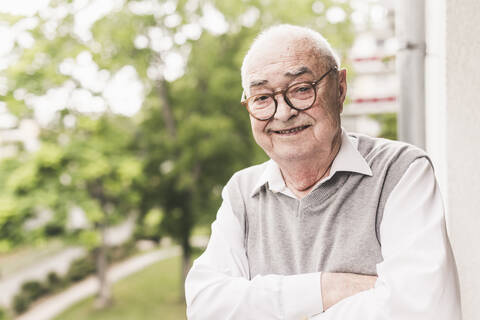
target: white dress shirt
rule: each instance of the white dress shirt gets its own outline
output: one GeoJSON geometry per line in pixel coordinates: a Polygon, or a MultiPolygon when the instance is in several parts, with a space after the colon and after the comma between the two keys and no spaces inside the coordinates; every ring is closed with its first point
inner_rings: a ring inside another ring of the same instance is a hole
{"type": "MultiPolygon", "coordinates": [[[[248,262],[244,245],[244,235],[233,212],[226,192],[222,192],[223,202],[212,225],[212,234],[206,251],[195,261],[186,281],[187,316],[189,320],[206,319],[212,320],[237,319],[272,319],[361,320],[461,320],[460,300],[456,268],[446,231],[442,199],[430,162],[424,158],[419,158],[411,164],[387,199],[380,228],[383,261],[377,265],[378,278],[374,288],[357,294],[343,300],[323,311],[320,272],[285,276],[272,274],[250,278],[248,262]]],[[[371,169],[357,149],[357,140],[343,132],[341,148],[332,165],[329,176],[320,181],[316,187],[331,178],[336,171],[345,170],[372,175],[371,169]]],[[[295,198],[293,192],[286,186],[278,166],[271,160],[252,193],[267,182],[270,190],[295,198]]]]}

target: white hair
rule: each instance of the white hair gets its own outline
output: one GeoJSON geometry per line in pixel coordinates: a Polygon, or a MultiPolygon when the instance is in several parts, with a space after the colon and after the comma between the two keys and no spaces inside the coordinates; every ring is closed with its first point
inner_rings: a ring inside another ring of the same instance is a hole
{"type": "Polygon", "coordinates": [[[286,24],[280,24],[268,28],[259,34],[254,40],[243,60],[241,68],[242,86],[246,89],[244,81],[246,74],[246,64],[253,51],[266,41],[274,39],[285,39],[287,36],[295,39],[308,39],[311,43],[313,48],[317,54],[331,64],[336,65],[338,69],[340,66],[340,60],[337,54],[333,50],[327,40],[318,32],[309,28],[286,24]]]}

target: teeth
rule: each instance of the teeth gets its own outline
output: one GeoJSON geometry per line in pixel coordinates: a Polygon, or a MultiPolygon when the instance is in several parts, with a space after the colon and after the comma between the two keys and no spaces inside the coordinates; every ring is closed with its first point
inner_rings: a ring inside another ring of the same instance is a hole
{"type": "Polygon", "coordinates": [[[303,127],[298,127],[287,130],[281,130],[275,132],[282,134],[294,133],[305,129],[308,126],[301,126],[303,127]]]}

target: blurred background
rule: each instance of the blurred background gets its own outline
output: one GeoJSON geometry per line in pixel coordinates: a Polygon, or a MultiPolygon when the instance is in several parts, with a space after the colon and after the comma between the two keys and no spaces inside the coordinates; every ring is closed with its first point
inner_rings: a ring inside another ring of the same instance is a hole
{"type": "Polygon", "coordinates": [[[341,121],[346,130],[413,143],[430,152],[446,203],[448,228],[459,270],[465,319],[475,319],[480,284],[478,243],[480,175],[477,168],[480,114],[475,93],[479,83],[480,65],[477,58],[480,52],[479,27],[475,23],[480,7],[476,0],[405,0],[276,0],[62,0],[0,0],[0,319],[185,319],[183,280],[192,262],[205,248],[219,204],[222,187],[235,171],[268,159],[251,137],[248,115],[241,103],[240,65],[247,48],[259,31],[273,24],[288,23],[310,27],[321,32],[337,51],[348,74],[348,98],[341,121]]]}

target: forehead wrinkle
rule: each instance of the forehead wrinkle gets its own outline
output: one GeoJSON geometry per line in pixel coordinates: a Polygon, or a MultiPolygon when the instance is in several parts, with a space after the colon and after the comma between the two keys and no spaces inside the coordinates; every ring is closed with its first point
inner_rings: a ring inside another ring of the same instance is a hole
{"type": "Polygon", "coordinates": [[[318,60],[312,48],[307,47],[305,48],[297,44],[297,39],[284,48],[275,50],[273,55],[271,46],[259,47],[252,51],[246,63],[244,68],[246,80],[245,82],[247,93],[251,90],[259,87],[266,86],[273,82],[269,80],[280,79],[282,76],[291,80],[304,74],[310,74],[315,76],[316,72],[312,71],[318,68],[317,64],[318,60]],[[268,80],[265,73],[272,68],[276,74],[272,79],[268,80]]]}

